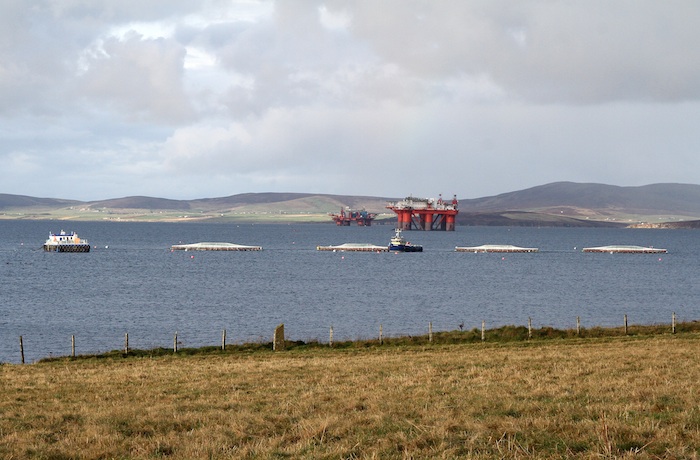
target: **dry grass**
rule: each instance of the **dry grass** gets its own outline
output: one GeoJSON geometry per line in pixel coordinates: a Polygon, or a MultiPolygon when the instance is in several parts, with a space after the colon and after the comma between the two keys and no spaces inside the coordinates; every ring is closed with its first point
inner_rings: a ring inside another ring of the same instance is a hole
{"type": "Polygon", "coordinates": [[[670,336],[595,338],[502,343],[354,348],[341,350],[317,349],[193,356],[163,356],[154,358],[58,360],[30,365],[0,365],[0,458],[88,459],[119,458],[503,458],[697,458],[700,454],[700,335],[694,332],[670,336]]]}

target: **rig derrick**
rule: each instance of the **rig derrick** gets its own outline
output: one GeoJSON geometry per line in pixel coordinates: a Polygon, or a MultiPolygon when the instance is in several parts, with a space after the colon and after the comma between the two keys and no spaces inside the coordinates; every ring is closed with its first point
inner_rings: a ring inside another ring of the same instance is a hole
{"type": "Polygon", "coordinates": [[[455,231],[455,226],[456,216],[458,213],[458,202],[455,194],[451,201],[444,201],[441,194],[438,200],[423,198],[417,198],[410,196],[401,201],[393,202],[386,206],[397,214],[398,221],[397,228],[404,230],[445,231],[455,231]]]}
{"type": "Polygon", "coordinates": [[[359,226],[371,226],[372,222],[376,217],[376,213],[370,213],[363,209],[361,210],[353,210],[348,207],[346,208],[341,208],[339,214],[329,213],[329,214],[337,226],[349,226],[353,223],[359,226]]]}

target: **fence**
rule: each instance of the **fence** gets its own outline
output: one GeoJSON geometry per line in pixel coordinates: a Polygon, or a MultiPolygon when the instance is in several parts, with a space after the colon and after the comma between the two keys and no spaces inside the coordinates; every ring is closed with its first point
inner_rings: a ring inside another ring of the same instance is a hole
{"type": "MultiPolygon", "coordinates": [[[[273,346],[273,350],[277,351],[285,349],[284,326],[282,323],[275,329],[272,342],[273,346]]],[[[25,365],[25,353],[24,338],[20,334],[19,341],[21,363],[25,365]]],[[[129,335],[127,331],[124,336],[123,353],[127,356],[131,350],[129,344],[129,335]]],[[[480,334],[482,343],[487,341],[487,336],[486,321],[482,320],[480,334]]],[[[76,358],[76,336],[71,334],[71,349],[70,358],[76,358]]],[[[677,330],[676,313],[672,312],[670,333],[675,334],[677,330]]],[[[225,328],[221,334],[220,350],[226,350],[227,333],[225,328]]],[[[630,331],[627,313],[625,313],[622,326],[624,334],[628,335],[630,331]]],[[[433,344],[434,340],[433,326],[432,322],[428,322],[428,342],[433,344]]],[[[527,339],[532,339],[533,335],[532,319],[528,317],[527,330],[527,339]]],[[[179,349],[178,332],[176,331],[173,338],[173,353],[178,353],[179,349]]],[[[582,336],[582,330],[580,316],[576,316],[576,336],[582,336]]],[[[383,325],[379,324],[378,344],[384,345],[384,336],[383,325]]],[[[329,332],[328,346],[334,347],[334,340],[333,336],[334,332],[333,326],[331,326],[329,332]]],[[[463,322],[460,326],[460,332],[463,328],[463,322]]]]}

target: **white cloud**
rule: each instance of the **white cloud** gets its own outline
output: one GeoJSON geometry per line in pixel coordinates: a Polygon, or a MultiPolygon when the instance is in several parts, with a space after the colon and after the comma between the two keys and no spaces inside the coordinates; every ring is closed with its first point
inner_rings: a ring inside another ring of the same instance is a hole
{"type": "Polygon", "coordinates": [[[346,31],[351,24],[352,18],[350,14],[346,10],[336,11],[329,10],[326,5],[321,5],[318,9],[320,22],[322,26],[328,29],[336,31],[346,31]]]}
{"type": "Polygon", "coordinates": [[[184,92],[182,83],[185,52],[184,47],[170,39],[147,39],[133,32],[127,34],[123,39],[109,38],[100,43],[94,51],[83,55],[83,67],[77,90],[86,99],[106,102],[113,105],[118,112],[122,112],[127,119],[151,121],[158,123],[182,122],[193,117],[190,102],[184,92]]]}
{"type": "Polygon", "coordinates": [[[394,196],[440,193],[476,197],[559,180],[612,183],[626,185],[654,182],[696,182],[700,87],[699,30],[700,8],[695,0],[554,2],[544,0],[451,2],[421,0],[339,1],[169,0],[135,1],[42,0],[35,2],[7,1],[0,4],[0,159],[5,166],[2,193],[45,194],[46,185],[59,191],[71,183],[71,198],[105,198],[107,182],[115,195],[153,194],[176,198],[193,198],[256,191],[307,191],[394,196]],[[69,152],[86,159],[73,172],[57,173],[46,166],[53,157],[69,152]],[[434,176],[416,175],[416,165],[440,169],[434,176]],[[664,168],[650,168],[663,156],[664,168]]]}

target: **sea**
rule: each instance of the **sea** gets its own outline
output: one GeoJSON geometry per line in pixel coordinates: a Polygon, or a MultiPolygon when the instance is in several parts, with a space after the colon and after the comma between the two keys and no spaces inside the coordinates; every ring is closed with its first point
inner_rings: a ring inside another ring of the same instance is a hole
{"type": "Polygon", "coordinates": [[[271,341],[275,327],[284,323],[287,340],[329,342],[332,327],[334,341],[377,338],[381,327],[383,337],[427,334],[431,324],[433,332],[513,325],[575,329],[578,316],[582,328],[622,326],[626,314],[629,324],[670,324],[675,313],[678,322],[700,320],[700,233],[696,230],[597,228],[476,227],[458,226],[455,232],[404,232],[411,243],[423,245],[423,253],[370,253],[317,251],[317,246],[350,243],[388,244],[394,225],[338,227],[331,224],[292,224],[91,222],[0,220],[0,363],[20,363],[20,335],[26,362],[70,354],[73,336],[77,355],[123,349],[126,333],[131,348],[171,347],[176,333],[180,347],[220,346],[224,329],[229,344],[271,341]],[[90,253],[48,253],[41,249],[50,232],[75,231],[92,244],[90,253]],[[171,251],[171,245],[198,242],[225,242],[264,247],[260,252],[171,251]],[[583,247],[624,244],[668,249],[667,254],[632,254],[582,253],[583,247]],[[506,244],[539,248],[539,252],[506,254],[455,252],[455,246],[477,246],[485,244],[506,244]]]}

